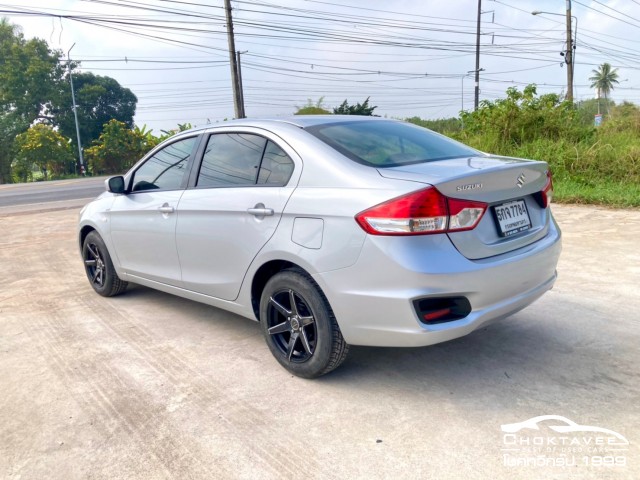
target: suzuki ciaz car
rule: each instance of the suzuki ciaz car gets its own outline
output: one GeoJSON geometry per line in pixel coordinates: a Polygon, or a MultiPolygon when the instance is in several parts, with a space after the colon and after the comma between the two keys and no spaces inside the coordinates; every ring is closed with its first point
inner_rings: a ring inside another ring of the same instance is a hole
{"type": "Polygon", "coordinates": [[[129,281],[223,309],[259,321],[267,344],[277,361],[294,375],[310,378],[328,373],[344,361],[350,345],[401,347],[425,346],[454,339],[526,307],[554,285],[561,246],[560,233],[550,211],[552,179],[546,162],[491,156],[412,124],[378,118],[350,116],[295,116],[290,118],[233,121],[183,132],[167,140],[139,161],[126,175],[107,179],[107,191],[82,209],[78,239],[88,279],[96,292],[106,297],[123,293],[129,281]]]}

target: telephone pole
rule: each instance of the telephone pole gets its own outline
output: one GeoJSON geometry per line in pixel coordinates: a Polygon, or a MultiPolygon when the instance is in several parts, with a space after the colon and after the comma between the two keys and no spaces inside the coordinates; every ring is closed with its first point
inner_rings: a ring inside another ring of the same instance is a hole
{"type": "Polygon", "coordinates": [[[476,50],[475,80],[474,110],[477,110],[479,105],[479,87],[480,65],[480,40],[481,18],[482,13],[481,8],[481,0],[478,0],[477,27],[476,50]]]}
{"type": "Polygon", "coordinates": [[[565,62],[567,66],[567,99],[569,102],[573,102],[573,88],[574,66],[573,41],[572,38],[572,25],[571,4],[571,0],[566,0],[566,22],[567,50],[565,56],[565,62]]]}
{"type": "Polygon", "coordinates": [[[241,58],[241,54],[248,52],[246,51],[237,51],[237,72],[239,91],[240,98],[241,114],[240,118],[246,118],[245,105],[244,101],[243,88],[242,77],[241,58]]]}
{"type": "Polygon", "coordinates": [[[75,100],[75,95],[71,67],[70,52],[76,44],[74,43],[68,51],[68,60],[67,64],[71,90],[73,111],[74,115],[77,138],[78,149],[80,168],[80,172],[84,177],[85,170],[82,147],[77,113],[77,106],[75,100]]]}
{"type": "Polygon", "coordinates": [[[571,0],[566,0],[566,14],[557,13],[545,11],[531,11],[532,15],[539,15],[544,14],[549,15],[566,16],[566,51],[560,52],[560,54],[565,58],[563,63],[567,65],[567,89],[566,100],[573,102],[573,98],[575,65],[575,53],[577,37],[578,23],[578,18],[571,14],[571,0]],[[572,39],[572,19],[575,19],[575,35],[572,39]]]}
{"type": "Polygon", "coordinates": [[[234,106],[235,118],[243,118],[242,106],[239,80],[238,79],[238,68],[236,58],[236,53],[232,17],[230,0],[224,0],[227,25],[228,40],[231,72],[232,83],[234,102],[234,106]]]}

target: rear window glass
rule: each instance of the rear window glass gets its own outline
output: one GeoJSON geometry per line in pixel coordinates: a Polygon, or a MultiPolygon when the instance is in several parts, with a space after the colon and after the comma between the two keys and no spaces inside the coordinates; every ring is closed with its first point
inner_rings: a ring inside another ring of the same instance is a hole
{"type": "Polygon", "coordinates": [[[375,167],[391,167],[468,156],[476,156],[479,152],[458,142],[424,128],[409,124],[389,121],[357,121],[353,122],[340,122],[319,125],[307,128],[306,130],[344,155],[356,162],[375,167]]]}
{"type": "Polygon", "coordinates": [[[285,185],[291,176],[294,168],[293,162],[287,154],[278,146],[271,141],[268,141],[261,163],[258,178],[258,184],[277,185],[285,185]]]}
{"type": "Polygon", "coordinates": [[[212,134],[208,141],[198,178],[197,186],[201,187],[253,185],[255,183],[266,142],[265,138],[251,134],[212,134]]]}

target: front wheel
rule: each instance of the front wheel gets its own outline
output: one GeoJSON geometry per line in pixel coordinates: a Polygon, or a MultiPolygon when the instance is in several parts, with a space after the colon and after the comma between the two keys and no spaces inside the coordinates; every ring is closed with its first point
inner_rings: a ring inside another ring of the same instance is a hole
{"type": "Polygon", "coordinates": [[[119,278],[116,272],[105,244],[102,238],[96,231],[92,231],[86,237],[83,244],[82,254],[86,273],[91,285],[96,292],[101,295],[107,297],[118,295],[126,290],[128,283],[119,278]]]}
{"type": "Polygon", "coordinates": [[[314,378],[325,374],[337,368],[346,358],[349,347],[343,338],[328,301],[314,280],[304,272],[296,269],[283,271],[273,276],[267,283],[261,296],[260,309],[260,320],[264,336],[272,353],[281,365],[294,375],[306,378],[314,378]]]}

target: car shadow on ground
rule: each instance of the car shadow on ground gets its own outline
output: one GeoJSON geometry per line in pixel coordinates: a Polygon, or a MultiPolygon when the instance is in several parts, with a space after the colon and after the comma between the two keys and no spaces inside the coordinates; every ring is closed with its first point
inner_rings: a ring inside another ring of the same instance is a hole
{"type": "MultiPolygon", "coordinates": [[[[588,389],[589,379],[576,375],[570,378],[566,372],[574,367],[597,375],[599,371],[610,370],[608,352],[594,344],[593,333],[586,332],[575,322],[565,321],[570,318],[578,318],[587,307],[573,303],[556,295],[552,298],[546,297],[519,313],[476,331],[467,336],[441,344],[417,348],[384,348],[352,346],[348,357],[344,364],[333,372],[314,381],[333,387],[384,383],[391,388],[407,388],[411,390],[424,390],[426,384],[431,389],[465,391],[470,394],[500,385],[523,385],[543,387],[560,383],[573,383],[588,389]]],[[[164,311],[174,311],[180,322],[204,322],[211,327],[211,334],[219,337],[221,329],[230,334],[229,341],[233,342],[240,338],[265,362],[258,368],[280,369],[263,341],[259,325],[242,317],[206,305],[172,296],[143,287],[132,285],[125,295],[118,299],[124,303],[141,300],[153,303],[164,311]]],[[[282,369],[283,378],[292,376],[282,369]]]]}
{"type": "Polygon", "coordinates": [[[576,303],[559,294],[550,294],[519,313],[476,331],[467,336],[441,344],[418,348],[392,348],[352,347],[345,363],[333,373],[316,380],[328,386],[358,385],[368,389],[368,385],[386,386],[389,392],[398,391],[411,395],[429,393],[429,398],[441,398],[452,394],[467,400],[470,409],[479,398],[487,408],[499,408],[515,398],[548,402],[551,397],[560,402],[583,402],[586,398],[611,397],[633,401],[636,380],[630,352],[636,348],[632,339],[612,345],[609,336],[603,334],[601,326],[611,322],[610,313],[597,311],[585,304],[576,303]]]}

